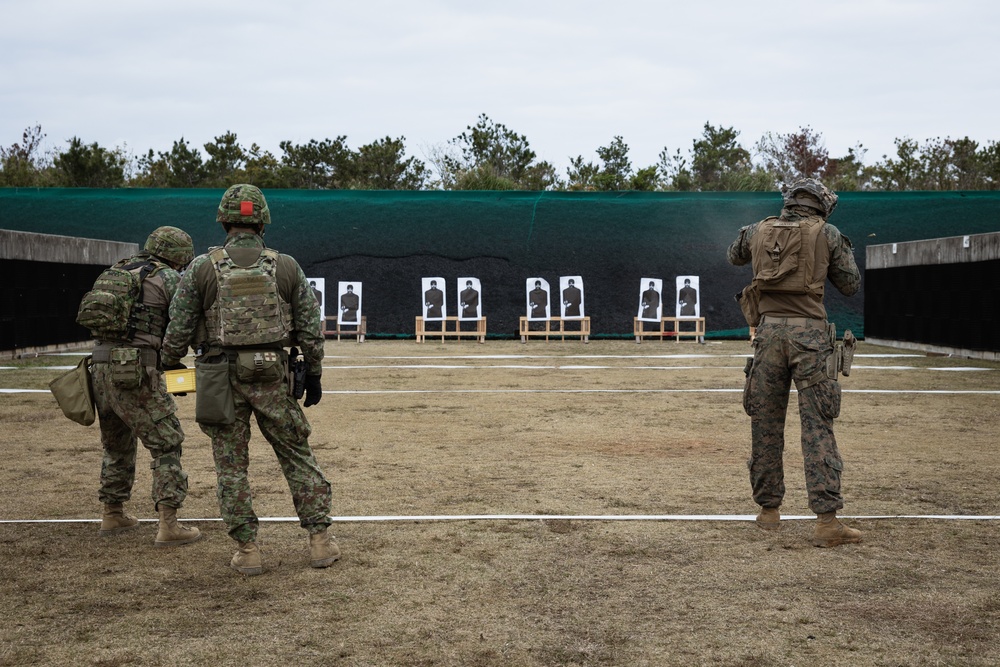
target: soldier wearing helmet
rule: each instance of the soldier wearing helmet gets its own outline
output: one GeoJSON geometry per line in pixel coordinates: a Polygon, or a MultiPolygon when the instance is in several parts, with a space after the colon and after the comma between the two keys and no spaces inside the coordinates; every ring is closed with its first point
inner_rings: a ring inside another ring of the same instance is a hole
{"type": "Polygon", "coordinates": [[[180,271],[190,263],[194,257],[192,239],[186,232],[170,225],[158,228],[151,233],[144,246],[144,252],[167,263],[176,270],[180,271]]]}
{"type": "Polygon", "coordinates": [[[827,321],[823,300],[826,281],[848,297],[860,290],[860,276],[850,240],[827,221],[837,205],[837,195],[815,179],[807,178],[782,188],[783,207],[780,214],[741,228],[737,239],[728,249],[728,261],[736,266],[751,263],[754,275],[751,284],[737,297],[751,327],[755,327],[754,353],[745,370],[744,408],[752,420],[752,451],[748,463],[754,500],[761,508],[756,525],[768,530],[780,529],[780,508],[785,490],[783,475],[784,427],[791,383],[795,382],[799,405],[802,447],[809,506],[817,515],[812,544],[828,548],[861,540],[860,531],[841,524],[835,514],[842,507],[841,476],[843,465],[833,432],[833,420],[839,415],[841,390],[837,378],[835,349],[836,327],[827,321]]]}
{"type": "Polygon", "coordinates": [[[252,506],[248,470],[251,414],[281,463],[301,525],[308,531],[310,566],[320,568],[329,567],[341,554],[329,531],[332,491],[307,442],[311,428],[288,382],[289,346],[300,346],[306,367],[304,408],[317,404],[322,397],[321,379],[324,340],[320,328],[320,307],[297,260],[265,246],[262,235],[271,218],[264,194],[254,185],[236,184],[225,190],[215,216],[226,232],[225,244],[195,258],[183,277],[170,310],[170,319],[162,354],[166,362],[178,362],[191,346],[197,350],[198,387],[210,377],[220,378],[212,395],[200,393],[195,419],[212,441],[217,472],[219,508],[229,533],[238,545],[230,564],[239,574],[256,575],[263,573],[263,557],[257,544],[258,520],[252,506]]]}
{"type": "Polygon", "coordinates": [[[169,307],[180,279],[179,271],[184,269],[194,256],[191,236],[177,227],[166,226],[155,229],[149,236],[142,251],[103,272],[81,305],[81,315],[116,298],[129,305],[116,311],[128,314],[122,321],[92,328],[96,341],[92,356],[91,376],[104,453],[100,477],[99,498],[104,507],[99,533],[106,536],[138,526],[138,520],[125,512],[124,503],[129,500],[134,482],[137,439],[148,449],[152,457],[152,502],[159,519],[154,545],[158,547],[176,546],[197,541],[201,536],[199,529],[178,524],[176,514],[187,494],[188,482],[181,465],[183,431],[177,417],[175,399],[167,392],[158,353],[161,348],[169,307]]]}

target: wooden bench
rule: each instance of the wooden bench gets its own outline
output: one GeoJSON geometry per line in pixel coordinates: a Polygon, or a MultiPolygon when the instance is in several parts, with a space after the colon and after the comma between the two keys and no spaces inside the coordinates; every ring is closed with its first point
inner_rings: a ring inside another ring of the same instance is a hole
{"type": "Polygon", "coordinates": [[[367,327],[366,316],[361,316],[360,323],[345,323],[341,324],[336,316],[329,316],[325,318],[323,329],[323,334],[325,338],[330,338],[335,336],[338,341],[344,336],[356,337],[359,343],[364,342],[367,327]]]}
{"type": "Polygon", "coordinates": [[[415,321],[416,337],[416,342],[420,343],[424,341],[426,337],[440,337],[443,342],[447,337],[460,339],[464,337],[477,338],[479,343],[484,343],[486,334],[487,322],[485,317],[481,317],[475,320],[461,320],[456,316],[450,316],[439,320],[435,319],[429,322],[440,322],[441,326],[440,330],[428,330],[423,316],[417,316],[415,321]],[[476,325],[474,330],[469,329],[463,330],[462,325],[465,321],[476,325]],[[454,327],[449,329],[449,323],[454,323],[454,327]]]}
{"type": "Polygon", "coordinates": [[[585,343],[589,343],[590,327],[590,317],[574,318],[551,317],[544,320],[532,320],[522,315],[520,319],[520,335],[522,343],[526,343],[529,337],[543,337],[547,341],[551,337],[558,336],[560,340],[565,340],[565,336],[578,337],[585,343]],[[580,322],[578,330],[566,329],[566,322],[580,322]],[[544,324],[544,329],[535,330],[529,329],[532,323],[544,324]],[[558,330],[552,327],[558,323],[558,330]]]}
{"type": "Polygon", "coordinates": [[[648,330],[643,327],[647,322],[636,317],[634,321],[634,333],[637,345],[645,337],[657,337],[661,338],[672,337],[678,341],[683,338],[692,338],[703,343],[705,332],[705,317],[661,317],[658,328],[648,330]],[[683,330],[680,325],[688,322],[694,323],[694,330],[683,330]]]}

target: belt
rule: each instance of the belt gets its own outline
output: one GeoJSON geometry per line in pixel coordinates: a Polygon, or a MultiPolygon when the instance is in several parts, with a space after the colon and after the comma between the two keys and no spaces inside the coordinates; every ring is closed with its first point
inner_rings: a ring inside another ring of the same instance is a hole
{"type": "Polygon", "coordinates": [[[800,317],[779,317],[768,315],[764,315],[761,319],[761,324],[775,324],[795,326],[800,326],[818,328],[826,328],[827,324],[826,320],[800,317]]]}
{"type": "Polygon", "coordinates": [[[236,362],[240,353],[272,352],[278,355],[279,359],[283,362],[288,358],[288,352],[283,348],[222,348],[221,353],[226,355],[230,362],[236,362]]]}
{"type": "MultiPolygon", "coordinates": [[[[133,347],[128,345],[122,345],[102,343],[98,343],[92,351],[92,363],[110,363],[111,359],[111,351],[118,347],[133,347]]],[[[158,351],[151,348],[138,348],[140,357],[140,365],[156,367],[158,364],[158,351]]]]}

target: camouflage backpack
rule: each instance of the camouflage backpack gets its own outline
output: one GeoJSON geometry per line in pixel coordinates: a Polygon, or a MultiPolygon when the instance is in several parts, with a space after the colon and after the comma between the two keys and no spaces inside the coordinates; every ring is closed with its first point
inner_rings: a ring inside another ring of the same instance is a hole
{"type": "Polygon", "coordinates": [[[232,260],[226,248],[212,248],[209,255],[216,272],[218,291],[216,301],[207,314],[208,334],[218,339],[223,346],[234,347],[280,344],[289,337],[291,329],[291,306],[279,296],[277,280],[277,268],[278,252],[265,247],[255,262],[248,266],[241,266],[232,260]]]}
{"type": "Polygon", "coordinates": [[[123,260],[104,270],[96,280],[92,289],[85,294],[79,307],[76,322],[90,330],[95,339],[127,342],[132,339],[137,331],[143,331],[162,338],[166,323],[166,311],[150,308],[143,301],[143,281],[162,267],[157,263],[146,259],[132,260],[123,260]]]}

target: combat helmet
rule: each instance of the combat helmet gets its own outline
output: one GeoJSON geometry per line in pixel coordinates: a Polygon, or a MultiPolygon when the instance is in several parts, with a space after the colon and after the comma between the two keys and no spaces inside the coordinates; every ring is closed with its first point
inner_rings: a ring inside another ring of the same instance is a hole
{"type": "Polygon", "coordinates": [[[804,178],[794,182],[789,186],[783,186],[781,190],[785,206],[800,205],[808,206],[822,212],[824,217],[829,217],[836,207],[838,200],[838,195],[818,180],[813,178],[804,178]]]}
{"type": "Polygon", "coordinates": [[[221,199],[217,214],[217,222],[249,226],[258,225],[266,225],[270,223],[270,214],[266,200],[260,189],[255,186],[247,184],[237,184],[228,188],[221,199]]]}
{"type": "Polygon", "coordinates": [[[149,236],[144,246],[144,252],[149,254],[178,267],[186,266],[191,262],[194,256],[192,239],[189,234],[176,227],[170,226],[161,226],[153,231],[149,236]]]}

